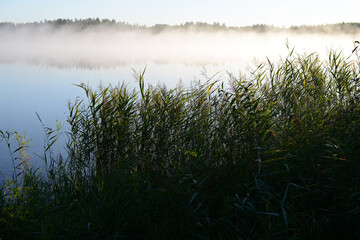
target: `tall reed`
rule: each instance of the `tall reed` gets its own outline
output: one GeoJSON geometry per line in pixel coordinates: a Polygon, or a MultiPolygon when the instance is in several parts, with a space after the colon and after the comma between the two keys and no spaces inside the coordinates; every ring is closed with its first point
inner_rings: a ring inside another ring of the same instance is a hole
{"type": "MultiPolygon", "coordinates": [[[[353,239],[359,236],[360,196],[360,139],[359,60],[349,61],[339,53],[331,52],[328,59],[323,61],[316,54],[298,55],[290,51],[288,57],[276,64],[270,62],[260,65],[251,75],[236,77],[230,74],[228,83],[219,82],[215,77],[187,88],[179,86],[171,90],[162,85],[145,85],[145,70],[138,75],[139,90],[131,89],[124,84],[104,87],[94,90],[84,84],[79,85],[86,93],[86,99],[78,99],[69,106],[68,159],[46,155],[52,164],[50,178],[44,180],[31,174],[24,186],[37,186],[17,205],[30,207],[26,199],[36,200],[45,204],[34,207],[45,215],[53,210],[54,215],[43,222],[36,220],[36,213],[30,209],[25,215],[27,219],[31,219],[45,238],[60,234],[60,222],[68,222],[64,236],[83,236],[102,239],[127,237],[134,238],[255,239],[304,238],[308,239],[335,238],[353,239]]],[[[4,236],[10,232],[20,235],[9,222],[8,214],[12,211],[6,197],[2,197],[2,224],[9,230],[1,232],[4,236]]],[[[48,146],[51,147],[56,131],[49,131],[48,146]]],[[[16,222],[20,218],[10,218],[16,222]]]]}

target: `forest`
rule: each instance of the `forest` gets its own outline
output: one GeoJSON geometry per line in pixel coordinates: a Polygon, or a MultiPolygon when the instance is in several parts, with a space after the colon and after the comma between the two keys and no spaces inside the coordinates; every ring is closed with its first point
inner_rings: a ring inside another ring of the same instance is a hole
{"type": "Polygon", "coordinates": [[[26,27],[36,27],[49,26],[59,28],[71,27],[80,30],[89,29],[98,29],[105,28],[121,30],[145,30],[157,33],[168,30],[177,30],[184,31],[188,30],[201,31],[219,31],[258,32],[279,32],[302,33],[341,33],[352,34],[357,33],[360,29],[360,23],[353,22],[349,23],[344,23],[317,25],[305,25],[284,27],[262,24],[257,24],[249,26],[227,26],[223,23],[215,22],[211,24],[203,22],[187,22],[179,25],[157,24],[150,26],[136,24],[132,24],[127,22],[119,22],[112,19],[86,18],[88,19],[66,19],[46,20],[38,22],[28,23],[18,23],[4,22],[0,23],[0,28],[4,27],[8,29],[20,29],[26,27]]]}

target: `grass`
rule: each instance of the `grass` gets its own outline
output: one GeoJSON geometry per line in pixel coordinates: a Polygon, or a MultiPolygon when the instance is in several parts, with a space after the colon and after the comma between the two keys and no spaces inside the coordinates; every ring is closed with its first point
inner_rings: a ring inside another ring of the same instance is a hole
{"type": "MultiPolygon", "coordinates": [[[[51,149],[60,131],[60,125],[54,130],[44,126],[46,137],[43,159],[46,164],[46,177],[24,163],[26,140],[20,141],[20,147],[12,152],[15,176],[0,186],[0,237],[4,239],[355,239],[360,238],[360,138],[359,61],[349,61],[336,52],[330,52],[328,60],[322,60],[316,55],[298,55],[291,51],[287,57],[276,64],[270,62],[261,65],[250,75],[237,78],[229,74],[229,84],[220,83],[214,78],[186,89],[181,86],[170,90],[163,86],[145,86],[144,71],[138,75],[139,90],[130,89],[125,85],[101,87],[95,91],[82,84],[87,97],[69,105],[67,158],[53,153],[51,149]]],[[[0,132],[2,139],[9,144],[13,133],[0,132]]]]}

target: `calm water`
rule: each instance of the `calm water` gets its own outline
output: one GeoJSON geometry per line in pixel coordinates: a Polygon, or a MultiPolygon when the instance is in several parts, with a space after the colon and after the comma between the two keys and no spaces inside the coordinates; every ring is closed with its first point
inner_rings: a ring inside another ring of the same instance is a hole
{"type": "MultiPolygon", "coordinates": [[[[64,124],[64,132],[67,128],[66,121],[68,111],[67,101],[73,101],[78,97],[84,97],[84,92],[73,84],[86,83],[95,88],[101,83],[105,85],[111,84],[116,85],[120,82],[125,82],[130,87],[137,87],[137,82],[133,75],[133,70],[140,71],[147,65],[145,80],[151,84],[164,83],[170,88],[175,87],[181,79],[184,86],[189,86],[194,79],[203,80],[202,72],[206,69],[207,75],[211,76],[220,70],[218,77],[225,82],[228,78],[227,72],[232,72],[236,77],[240,71],[245,73],[251,67],[269,57],[272,61],[277,62],[280,57],[285,57],[288,51],[285,46],[288,37],[281,35],[272,36],[268,34],[241,42],[244,37],[239,37],[232,41],[227,41],[216,51],[211,49],[224,42],[224,38],[218,38],[214,44],[209,41],[202,45],[203,37],[198,43],[200,51],[196,52],[198,45],[184,46],[188,53],[172,52],[170,63],[165,63],[168,49],[177,49],[174,44],[164,48],[159,43],[162,39],[155,41],[157,49],[148,53],[145,62],[136,63],[136,59],[141,59],[141,51],[132,63],[124,64],[110,68],[102,68],[99,61],[95,61],[97,69],[79,68],[69,65],[64,68],[64,55],[59,61],[62,68],[56,66],[56,55],[61,52],[51,52],[51,64],[47,64],[46,52],[41,52],[41,57],[30,51],[26,51],[25,59],[14,61],[14,59],[21,58],[22,51],[18,50],[12,56],[10,50],[4,46],[7,42],[1,43],[0,54],[0,130],[15,130],[22,134],[26,131],[31,140],[28,152],[33,164],[41,167],[41,161],[36,153],[41,155],[44,141],[44,133],[41,125],[35,113],[37,112],[47,126],[54,128],[57,119],[64,124]],[[40,61],[35,61],[43,65],[26,64],[30,59],[40,57],[40,61]],[[187,61],[175,61],[178,55],[187,61]],[[201,56],[202,52],[207,52],[208,49],[211,54],[201,56]],[[198,64],[210,59],[212,63],[198,64]],[[217,55],[221,59],[221,63],[216,62],[217,55]],[[7,59],[6,54],[9,54],[12,64],[7,59]],[[156,57],[157,51],[161,57],[156,57]],[[192,63],[193,57],[196,62],[192,63]]],[[[354,36],[322,35],[310,35],[304,36],[298,36],[292,39],[288,39],[298,52],[317,52],[325,57],[330,48],[343,50],[345,56],[348,56],[353,48],[353,40],[360,40],[354,36]]],[[[0,143],[0,175],[9,176],[12,170],[12,165],[7,147],[4,143],[0,143]]],[[[78,52],[74,62],[86,62],[87,55],[82,56],[83,52],[78,52]]],[[[54,150],[64,152],[63,148],[60,143],[54,150]]],[[[72,50],[68,49],[66,56],[71,57],[72,50]]],[[[143,52],[152,46],[142,46],[143,52]]],[[[186,40],[191,43],[191,36],[187,36],[186,40]]],[[[97,52],[90,56],[95,59],[97,52]]],[[[113,57],[113,64],[118,60],[113,57]]],[[[132,46],[134,51],[138,46],[132,46]]],[[[120,61],[124,60],[123,55],[120,61]]],[[[101,59],[106,57],[104,54],[101,59]]],[[[13,150],[17,147],[14,145],[13,150]]]]}
{"type": "MultiPolygon", "coordinates": [[[[74,84],[86,83],[95,88],[101,83],[104,85],[110,84],[115,85],[124,81],[130,88],[137,88],[137,82],[134,74],[134,70],[138,72],[146,66],[145,80],[150,84],[164,83],[170,88],[174,87],[181,81],[185,86],[189,86],[190,82],[194,80],[204,80],[203,72],[210,76],[220,71],[216,76],[226,81],[228,77],[227,72],[237,73],[239,69],[246,68],[240,63],[235,63],[224,65],[210,65],[204,66],[186,65],[178,63],[168,64],[136,64],[108,69],[93,69],[63,68],[40,66],[17,63],[18,64],[0,64],[0,129],[4,131],[9,130],[15,130],[22,135],[26,131],[31,140],[28,150],[33,163],[37,164],[41,161],[36,154],[42,154],[44,142],[44,132],[41,124],[36,115],[37,112],[48,127],[55,128],[56,120],[58,120],[65,125],[63,129],[66,132],[67,126],[66,120],[68,112],[68,101],[74,102],[77,97],[85,97],[83,90],[74,84]]],[[[12,169],[12,165],[7,147],[4,143],[0,143],[0,167],[1,173],[8,176],[12,169]]],[[[55,150],[63,152],[63,146],[56,146],[55,150]]],[[[16,150],[16,143],[14,142],[13,150],[16,150]]],[[[63,139],[66,138],[64,133],[63,139]]]]}

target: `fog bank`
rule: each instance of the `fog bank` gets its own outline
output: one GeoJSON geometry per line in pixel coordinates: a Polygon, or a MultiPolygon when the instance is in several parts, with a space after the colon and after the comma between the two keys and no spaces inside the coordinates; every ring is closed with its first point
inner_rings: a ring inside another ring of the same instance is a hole
{"type": "Polygon", "coordinates": [[[306,33],[301,34],[281,32],[264,32],[214,31],[210,32],[189,30],[185,31],[168,30],[157,33],[144,30],[119,30],[99,29],[79,30],[72,28],[61,28],[55,29],[50,26],[34,27],[29,26],[18,29],[0,28],[0,62],[6,63],[21,62],[48,66],[65,67],[98,68],[106,68],[135,63],[180,63],[192,65],[223,64],[230,62],[245,62],[252,63],[264,61],[267,57],[273,61],[277,61],[281,57],[285,57],[288,52],[285,42],[289,42],[290,47],[295,47],[295,51],[299,53],[308,53],[316,52],[325,57],[329,49],[342,50],[345,57],[349,55],[354,47],[353,42],[360,39],[360,34],[351,35],[334,33],[328,34],[306,33]]]}

